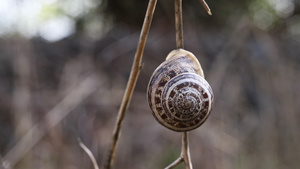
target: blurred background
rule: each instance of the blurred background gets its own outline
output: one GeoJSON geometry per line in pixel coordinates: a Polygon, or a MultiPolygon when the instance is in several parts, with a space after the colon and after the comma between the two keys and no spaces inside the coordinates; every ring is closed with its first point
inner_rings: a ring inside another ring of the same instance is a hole
{"type": "MultiPolygon", "coordinates": [[[[0,169],[33,169],[70,169],[93,168],[91,161],[84,151],[78,145],[78,137],[92,151],[99,165],[103,165],[110,143],[114,124],[130,71],[148,1],[143,0],[0,0],[0,169]]],[[[214,90],[215,100],[214,109],[206,122],[199,128],[190,133],[191,158],[195,169],[298,169],[300,164],[300,122],[300,37],[300,0],[206,0],[212,10],[213,16],[208,16],[200,2],[196,0],[183,1],[185,48],[195,54],[201,63],[208,81],[214,90]]],[[[114,168],[135,169],[163,168],[179,157],[181,147],[181,134],[164,128],[155,121],[148,106],[146,98],[146,87],[152,72],[176,46],[174,24],[174,0],[159,0],[144,53],[142,69],[131,104],[125,118],[115,161],[114,168]]],[[[181,164],[177,169],[185,167],[181,164]]]]}

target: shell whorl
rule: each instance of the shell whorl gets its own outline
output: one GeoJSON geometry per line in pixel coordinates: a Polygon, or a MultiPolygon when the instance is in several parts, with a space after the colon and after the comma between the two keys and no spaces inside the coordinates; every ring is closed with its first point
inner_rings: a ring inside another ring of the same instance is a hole
{"type": "Polygon", "coordinates": [[[201,66],[197,59],[192,53],[182,49],[178,49],[171,52],[166,59],[154,72],[150,80],[148,87],[148,102],[154,116],[159,123],[168,128],[175,131],[187,131],[195,129],[205,122],[211,111],[213,103],[213,93],[211,88],[207,81],[205,80],[201,66]]]}

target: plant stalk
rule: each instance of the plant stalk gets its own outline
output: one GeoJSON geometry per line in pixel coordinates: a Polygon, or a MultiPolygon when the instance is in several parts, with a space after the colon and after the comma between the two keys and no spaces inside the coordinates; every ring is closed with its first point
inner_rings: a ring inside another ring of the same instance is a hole
{"type": "Polygon", "coordinates": [[[125,114],[129,106],[136,83],[142,66],[141,65],[142,58],[148,34],[151,24],[153,16],[157,2],[157,0],[149,0],[149,1],[141,32],[139,41],[133,64],[128,82],[118,114],[117,119],[113,133],[112,141],[107,158],[107,159],[104,164],[104,168],[107,169],[111,169],[113,164],[113,162],[115,155],[116,148],[119,140],[122,123],[125,116],[125,114]]]}
{"type": "Polygon", "coordinates": [[[182,0],[175,0],[175,20],[176,36],[176,42],[177,48],[184,48],[184,45],[183,30],[182,7],[182,0]]]}

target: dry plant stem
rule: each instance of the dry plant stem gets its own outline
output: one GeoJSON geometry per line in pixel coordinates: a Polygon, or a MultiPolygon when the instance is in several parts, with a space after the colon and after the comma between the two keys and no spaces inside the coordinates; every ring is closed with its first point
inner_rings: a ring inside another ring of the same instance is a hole
{"type": "Polygon", "coordinates": [[[183,158],[186,165],[186,169],[193,169],[190,155],[189,144],[189,136],[188,132],[184,132],[182,136],[182,144],[181,157],[183,158]]]}
{"type": "Polygon", "coordinates": [[[184,161],[184,160],[180,155],[180,157],[168,166],[164,169],[171,169],[175,167],[180,164],[180,163],[184,161]]]}
{"type": "Polygon", "coordinates": [[[94,156],[90,150],[84,145],[80,138],[78,138],[78,141],[80,146],[87,154],[91,160],[94,167],[94,169],[99,169],[99,167],[94,156]]]}
{"type": "Polygon", "coordinates": [[[206,0],[200,0],[200,1],[205,9],[209,15],[212,15],[211,11],[209,7],[205,1],[206,0]]]}
{"type": "Polygon", "coordinates": [[[142,28],[138,45],[134,60],[134,61],[129,79],[127,85],[123,98],[119,111],[113,134],[112,143],[105,163],[104,166],[105,169],[109,169],[112,167],[116,149],[120,135],[121,126],[127,110],[130,103],[131,99],[139,74],[141,70],[141,63],[145,45],[150,27],[155,9],[157,1],[158,0],[149,0],[149,1],[146,14],[142,28]]]}
{"type": "Polygon", "coordinates": [[[180,157],[171,164],[164,169],[171,169],[175,167],[181,163],[181,162],[185,162],[186,169],[193,169],[191,159],[190,157],[189,144],[188,138],[189,136],[188,132],[183,132],[182,137],[182,148],[180,157]]]}
{"type": "MultiPolygon", "coordinates": [[[[181,153],[180,157],[167,167],[166,168],[166,169],[170,169],[178,165],[182,162],[185,162],[186,169],[192,169],[192,165],[190,155],[189,149],[188,132],[183,132],[182,137],[182,146],[181,153]]],[[[177,48],[182,48],[184,47],[183,34],[183,28],[182,9],[182,0],[175,0],[175,16],[176,34],[176,38],[177,48]]]]}
{"type": "Polygon", "coordinates": [[[183,27],[182,10],[182,0],[175,0],[175,19],[176,35],[176,42],[177,48],[184,48],[183,31],[183,27]]]}

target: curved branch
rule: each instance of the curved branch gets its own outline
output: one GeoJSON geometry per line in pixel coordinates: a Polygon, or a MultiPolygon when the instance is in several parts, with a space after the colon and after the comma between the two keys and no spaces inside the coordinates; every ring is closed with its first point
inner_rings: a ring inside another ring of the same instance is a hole
{"type": "Polygon", "coordinates": [[[99,167],[94,156],[91,151],[90,151],[86,145],[85,146],[79,137],[78,140],[79,145],[89,157],[91,160],[94,167],[94,169],[99,169],[99,167]]]}

